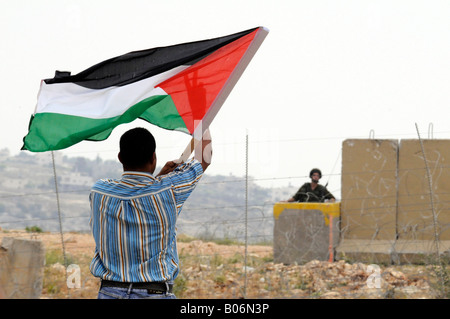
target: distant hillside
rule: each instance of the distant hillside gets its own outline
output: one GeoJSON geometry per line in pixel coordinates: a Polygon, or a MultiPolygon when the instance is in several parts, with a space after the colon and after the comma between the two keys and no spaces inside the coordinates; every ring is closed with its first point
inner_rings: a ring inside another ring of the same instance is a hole
{"type": "MultiPolygon", "coordinates": [[[[59,231],[58,200],[62,218],[63,231],[89,231],[89,203],[88,198],[90,186],[98,179],[108,177],[115,178],[121,177],[122,167],[118,161],[97,159],[93,160],[82,157],[67,157],[55,152],[56,174],[58,190],[58,198],[55,189],[55,181],[51,153],[32,154],[23,152],[16,156],[10,156],[8,150],[0,150],[0,172],[3,177],[0,181],[0,228],[9,229],[19,229],[35,225],[47,231],[59,231]]],[[[202,238],[227,238],[243,242],[245,238],[245,225],[247,221],[247,235],[250,241],[257,242],[270,241],[272,237],[273,223],[272,207],[274,202],[292,195],[292,189],[271,189],[258,186],[249,178],[248,189],[247,218],[246,217],[245,177],[210,175],[206,174],[184,206],[178,222],[178,232],[202,238]]]]}

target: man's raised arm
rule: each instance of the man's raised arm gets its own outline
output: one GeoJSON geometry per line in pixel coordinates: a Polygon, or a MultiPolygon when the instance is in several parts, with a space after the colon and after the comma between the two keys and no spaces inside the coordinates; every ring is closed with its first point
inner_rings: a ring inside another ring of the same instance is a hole
{"type": "Polygon", "coordinates": [[[212,157],[212,150],[211,137],[209,129],[207,129],[204,133],[201,141],[196,148],[194,158],[200,162],[204,172],[209,165],[210,165],[212,157]]]}

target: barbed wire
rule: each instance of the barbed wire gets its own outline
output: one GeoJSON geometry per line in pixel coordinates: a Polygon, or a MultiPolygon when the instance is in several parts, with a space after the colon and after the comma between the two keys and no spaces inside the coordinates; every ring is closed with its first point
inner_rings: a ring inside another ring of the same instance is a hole
{"type": "MultiPolygon", "coordinates": [[[[273,242],[273,235],[274,218],[272,207],[279,201],[275,200],[269,200],[260,205],[256,204],[247,205],[241,204],[220,205],[188,206],[183,208],[183,214],[204,211],[221,211],[232,210],[240,212],[239,216],[219,218],[215,216],[208,219],[198,218],[194,223],[196,228],[194,232],[198,238],[213,239],[227,237],[241,244],[247,240],[253,243],[260,241],[273,242]],[[246,218],[243,215],[245,208],[249,208],[249,214],[246,218]],[[263,223],[268,224],[264,230],[259,226],[263,223]],[[243,228],[245,221],[248,225],[245,229],[243,228]]],[[[419,202],[421,197],[426,197],[429,193],[414,192],[406,194],[375,194],[371,196],[356,196],[346,199],[341,204],[349,205],[345,210],[345,216],[350,217],[360,215],[362,208],[366,214],[376,217],[380,215],[387,214],[395,210],[397,214],[403,210],[413,213],[418,212],[424,213],[430,211],[430,203],[425,200],[419,202]],[[397,202],[383,206],[371,205],[370,201],[375,201],[381,199],[388,203],[396,198],[402,200],[409,198],[414,198],[416,202],[404,203],[397,202]],[[351,207],[352,203],[360,202],[365,201],[369,206],[351,207]]],[[[409,168],[357,171],[325,174],[323,175],[344,178],[351,176],[358,178],[368,174],[385,174],[393,176],[393,182],[399,176],[406,172],[424,172],[424,168],[409,168]]],[[[286,296],[291,297],[295,296],[294,289],[290,286],[294,281],[287,272],[281,271],[276,280],[281,283],[272,282],[266,286],[275,290],[277,285],[285,285],[286,289],[279,291],[277,296],[286,296]]],[[[29,223],[52,222],[57,226],[58,216],[48,217],[4,221],[0,222],[2,226],[17,225],[21,223],[29,223]]],[[[444,198],[444,200],[435,200],[436,215],[448,213],[450,200],[446,200],[446,196],[450,196],[448,192],[433,192],[434,196],[444,198]]],[[[2,194],[0,198],[6,200],[16,198],[26,198],[30,196],[39,196],[46,197],[55,195],[55,190],[46,192],[2,194]]],[[[306,175],[260,178],[248,178],[250,182],[280,180],[307,179],[306,175]]],[[[244,183],[246,178],[216,181],[209,181],[205,178],[200,185],[208,186],[216,184],[237,183],[244,183]]],[[[77,219],[90,219],[89,212],[79,215],[63,214],[63,222],[70,222],[77,219]]],[[[59,194],[74,194],[89,193],[90,188],[72,189],[67,188],[59,190],[59,194]]],[[[404,225],[387,224],[382,226],[382,229],[393,233],[398,232],[397,228],[401,229],[404,225]]],[[[181,214],[177,224],[180,229],[192,227],[192,221],[184,220],[181,214]]],[[[197,258],[205,258],[211,265],[213,257],[198,253],[197,258]]],[[[380,226],[368,225],[368,229],[372,227],[374,236],[380,230],[380,226]]],[[[348,229],[343,227],[340,232],[340,236],[346,237],[348,229]]],[[[436,165],[435,169],[447,169],[450,165],[436,165]]],[[[247,285],[236,283],[237,289],[246,289],[247,285]]],[[[442,232],[449,228],[448,224],[440,225],[442,232]]],[[[221,252],[233,252],[233,249],[223,248],[221,252]]],[[[351,244],[347,247],[360,248],[357,243],[351,244]]],[[[239,278],[243,278],[243,272],[235,271],[239,278]]],[[[87,231],[87,229],[73,229],[68,231],[87,231]]],[[[374,241],[373,247],[382,245],[374,241]]],[[[260,272],[264,270],[263,266],[258,266],[260,272]]],[[[384,290],[385,295],[389,295],[389,290],[384,290]]],[[[185,276],[195,276],[188,272],[185,276]]],[[[428,264],[434,265],[431,259],[428,264]]],[[[355,296],[349,292],[347,296],[355,296]]],[[[297,187],[292,187],[294,193],[297,187]]],[[[418,230],[419,235],[424,230],[418,230]]],[[[205,279],[208,273],[204,272],[205,279]]],[[[333,193],[341,189],[335,189],[333,193]]],[[[82,244],[77,248],[83,248],[82,244]]],[[[93,246],[86,246],[87,249],[93,246]]],[[[249,185],[251,189],[254,185],[249,185]]],[[[236,291],[236,296],[240,295],[236,291]]],[[[88,201],[86,197],[86,206],[88,201]]]]}

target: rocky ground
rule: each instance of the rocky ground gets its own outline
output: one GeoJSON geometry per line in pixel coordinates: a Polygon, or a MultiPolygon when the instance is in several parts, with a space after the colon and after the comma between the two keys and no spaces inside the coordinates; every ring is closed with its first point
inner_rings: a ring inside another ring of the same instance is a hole
{"type": "MultiPolygon", "coordinates": [[[[427,299],[448,297],[444,290],[447,286],[439,285],[435,275],[439,269],[432,265],[368,265],[361,263],[349,263],[343,260],[332,262],[313,260],[303,265],[287,265],[274,263],[272,247],[252,245],[247,247],[240,245],[224,245],[196,240],[179,241],[178,246],[182,268],[176,282],[176,297],[193,299],[202,298],[293,298],[304,299],[308,298],[323,299],[404,299],[427,299]]],[[[96,298],[99,281],[89,273],[89,263],[94,251],[94,244],[90,234],[65,233],[63,237],[66,254],[66,263],[79,265],[81,272],[81,287],[69,289],[66,284],[64,261],[62,254],[62,239],[60,233],[30,233],[23,231],[0,231],[0,238],[7,236],[20,237],[43,241],[46,248],[47,261],[44,270],[44,284],[41,298],[72,298],[79,299],[96,298]]]]}

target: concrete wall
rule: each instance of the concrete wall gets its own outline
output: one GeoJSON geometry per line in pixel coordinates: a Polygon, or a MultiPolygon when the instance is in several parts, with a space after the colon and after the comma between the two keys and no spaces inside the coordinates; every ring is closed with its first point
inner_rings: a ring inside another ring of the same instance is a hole
{"type": "Polygon", "coordinates": [[[398,220],[397,224],[398,238],[395,248],[395,252],[400,262],[413,262],[427,255],[433,255],[436,251],[435,238],[438,234],[441,254],[450,249],[450,140],[422,140],[425,158],[419,140],[401,140],[399,148],[399,154],[398,173],[399,177],[398,190],[398,220]],[[425,163],[426,158],[431,178],[431,190],[425,163]],[[436,217],[436,229],[434,221],[434,213],[436,217]]]}
{"type": "MultiPolygon", "coordinates": [[[[338,256],[365,262],[412,262],[436,252],[435,235],[428,179],[419,140],[398,140],[351,139],[343,142],[342,151],[342,170],[341,229],[341,240],[337,250],[338,256]]],[[[427,162],[432,173],[433,196],[437,215],[440,250],[441,254],[449,250],[450,230],[450,140],[423,140],[427,162]]]]}
{"type": "Polygon", "coordinates": [[[396,240],[396,198],[398,142],[394,140],[363,140],[351,139],[343,141],[342,150],[341,214],[341,241],[336,253],[344,257],[351,258],[355,257],[380,261],[386,261],[386,253],[390,251],[396,240]]]}
{"type": "Polygon", "coordinates": [[[343,238],[354,239],[371,239],[393,241],[396,237],[396,189],[397,153],[398,143],[394,140],[347,140],[343,143],[342,162],[342,191],[341,209],[346,212],[342,219],[343,238]]]}
{"type": "Polygon", "coordinates": [[[274,261],[278,263],[291,264],[295,263],[302,264],[314,259],[321,260],[329,260],[330,256],[330,239],[331,241],[331,253],[334,257],[334,250],[338,244],[339,236],[339,203],[275,203],[274,208],[274,261]]]}
{"type": "Polygon", "coordinates": [[[43,284],[43,272],[45,260],[45,250],[42,241],[21,239],[4,237],[0,249],[0,298],[17,299],[35,299],[40,297],[43,284]]]}

